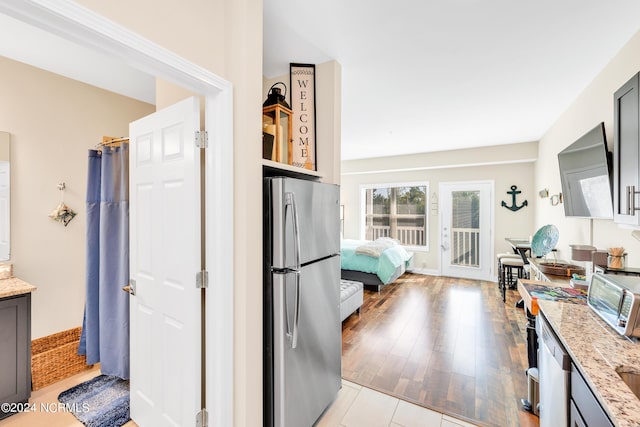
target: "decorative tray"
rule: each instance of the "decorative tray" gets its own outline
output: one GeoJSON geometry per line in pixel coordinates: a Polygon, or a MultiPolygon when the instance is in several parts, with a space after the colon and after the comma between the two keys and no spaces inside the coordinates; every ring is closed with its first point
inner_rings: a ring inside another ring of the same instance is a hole
{"type": "Polygon", "coordinates": [[[558,262],[542,262],[538,263],[538,268],[545,274],[549,274],[553,275],[560,276],[572,277],[573,274],[577,274],[581,275],[585,274],[585,269],[581,266],[558,262]]]}

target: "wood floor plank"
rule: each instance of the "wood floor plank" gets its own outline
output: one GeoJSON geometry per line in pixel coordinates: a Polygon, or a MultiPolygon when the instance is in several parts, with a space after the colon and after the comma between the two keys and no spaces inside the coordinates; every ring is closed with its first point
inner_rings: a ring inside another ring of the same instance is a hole
{"type": "Polygon", "coordinates": [[[360,314],[354,314],[343,322],[343,378],[434,410],[486,426],[538,426],[538,418],[520,408],[520,398],[526,397],[527,389],[525,371],[528,363],[525,339],[527,323],[522,310],[513,307],[518,298],[516,291],[507,291],[507,302],[503,303],[496,283],[453,278],[406,274],[394,283],[383,287],[380,291],[365,290],[365,298],[360,314]]]}

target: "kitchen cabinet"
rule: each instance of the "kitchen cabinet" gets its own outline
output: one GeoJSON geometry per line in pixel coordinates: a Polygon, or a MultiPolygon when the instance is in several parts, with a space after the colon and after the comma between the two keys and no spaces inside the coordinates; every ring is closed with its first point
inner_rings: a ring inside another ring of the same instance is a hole
{"type": "Polygon", "coordinates": [[[583,418],[582,418],[573,401],[571,401],[570,404],[570,422],[569,426],[572,427],[588,427],[583,418]]]}
{"type": "Polygon", "coordinates": [[[636,74],[618,90],[614,93],[614,127],[613,134],[614,140],[613,153],[614,221],[621,224],[640,225],[640,215],[638,211],[640,204],[637,192],[640,192],[640,101],[639,94],[640,74],[636,74]]]}
{"type": "MultiPolygon", "coordinates": [[[[17,403],[28,402],[31,390],[31,327],[30,323],[31,293],[24,294],[0,299],[0,403],[17,403]]],[[[7,417],[16,411],[5,412],[0,409],[0,419],[7,417]]]]}
{"type": "Polygon", "coordinates": [[[586,427],[590,426],[605,427],[614,426],[582,376],[575,365],[571,363],[571,391],[570,426],[582,426],[586,427]]]}

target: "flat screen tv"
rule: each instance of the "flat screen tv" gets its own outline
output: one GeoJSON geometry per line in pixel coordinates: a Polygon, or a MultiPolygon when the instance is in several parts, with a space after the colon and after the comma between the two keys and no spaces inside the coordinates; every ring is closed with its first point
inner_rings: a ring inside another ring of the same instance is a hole
{"type": "Polygon", "coordinates": [[[611,156],[607,149],[604,127],[604,123],[601,123],[559,153],[558,157],[563,197],[564,214],[569,217],[604,218],[613,218],[613,213],[611,169],[611,156]]]}

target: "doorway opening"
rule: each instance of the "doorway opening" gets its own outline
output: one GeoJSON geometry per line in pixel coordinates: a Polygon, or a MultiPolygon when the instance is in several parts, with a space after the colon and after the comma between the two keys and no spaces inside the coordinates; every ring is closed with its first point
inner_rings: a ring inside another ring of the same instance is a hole
{"type": "MultiPolygon", "coordinates": [[[[206,360],[208,368],[204,382],[207,390],[206,404],[213,425],[233,425],[233,300],[233,270],[227,267],[233,264],[233,209],[227,208],[233,205],[233,136],[232,96],[230,83],[208,71],[139,36],[135,33],[71,1],[63,0],[56,2],[2,0],[0,4],[0,12],[45,31],[118,59],[152,76],[172,83],[202,97],[205,101],[204,118],[208,132],[208,147],[204,163],[208,166],[205,178],[206,194],[205,221],[207,234],[203,239],[207,248],[205,260],[208,270],[209,282],[230,285],[213,287],[210,291],[212,295],[206,301],[206,360]]],[[[177,365],[157,374],[165,374],[175,378],[180,378],[179,369],[189,369],[190,366],[177,365]]]]}

